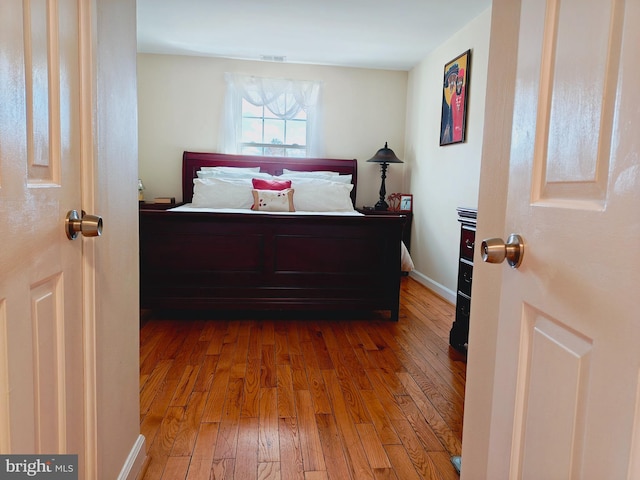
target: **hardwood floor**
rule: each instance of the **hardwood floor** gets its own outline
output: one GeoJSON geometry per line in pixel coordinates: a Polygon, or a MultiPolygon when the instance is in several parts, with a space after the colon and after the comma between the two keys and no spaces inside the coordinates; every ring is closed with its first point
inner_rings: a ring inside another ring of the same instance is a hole
{"type": "Polygon", "coordinates": [[[147,439],[148,459],[142,480],[177,479],[261,479],[304,480],[421,479],[458,480],[458,476],[450,461],[451,455],[460,455],[466,366],[464,356],[447,346],[455,308],[409,277],[403,277],[400,318],[397,323],[387,320],[388,314],[371,313],[339,319],[316,316],[302,320],[290,314],[283,317],[209,319],[201,318],[180,319],[152,314],[141,327],[140,364],[141,431],[147,439]]]}

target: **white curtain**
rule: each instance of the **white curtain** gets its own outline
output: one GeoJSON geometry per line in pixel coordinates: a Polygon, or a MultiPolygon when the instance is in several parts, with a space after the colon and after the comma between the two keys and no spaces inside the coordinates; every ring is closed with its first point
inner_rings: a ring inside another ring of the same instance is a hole
{"type": "Polygon", "coordinates": [[[225,78],[227,89],[225,100],[222,141],[221,150],[226,153],[239,153],[241,140],[242,108],[242,98],[257,106],[264,106],[280,119],[293,119],[303,109],[307,115],[307,157],[322,157],[321,138],[321,82],[257,77],[231,73],[226,73],[225,78]],[[288,94],[296,100],[292,104],[285,104],[285,97],[288,94]]]}

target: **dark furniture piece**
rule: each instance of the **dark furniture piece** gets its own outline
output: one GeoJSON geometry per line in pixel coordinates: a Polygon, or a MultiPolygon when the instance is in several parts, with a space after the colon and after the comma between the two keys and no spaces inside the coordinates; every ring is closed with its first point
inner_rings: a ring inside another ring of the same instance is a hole
{"type": "Polygon", "coordinates": [[[458,220],[461,225],[461,229],[459,251],[459,264],[457,288],[456,309],[456,316],[450,331],[450,345],[457,350],[466,353],[468,342],[470,311],[471,294],[476,225],[477,215],[477,210],[468,208],[458,208],[458,220]]]}
{"type": "MultiPolygon", "coordinates": [[[[362,216],[181,212],[140,209],[140,303],[143,308],[214,310],[305,310],[328,311],[384,310],[390,312],[391,319],[398,320],[400,285],[401,239],[406,217],[401,215],[387,216],[376,215],[362,216]]],[[[352,175],[355,200],[356,160],[278,158],[185,152],[183,156],[183,199],[189,203],[193,192],[193,179],[201,166],[260,166],[263,172],[278,174],[285,168],[293,170],[330,170],[352,175]]]]}
{"type": "Polygon", "coordinates": [[[143,202],[139,202],[139,210],[166,210],[177,207],[177,203],[163,203],[143,202]]]}
{"type": "Polygon", "coordinates": [[[376,210],[371,207],[368,208],[358,208],[357,211],[366,215],[381,215],[398,216],[402,216],[406,217],[403,230],[402,236],[402,240],[406,247],[410,253],[412,219],[413,215],[412,212],[401,212],[386,210],[387,211],[380,210],[376,210]]]}

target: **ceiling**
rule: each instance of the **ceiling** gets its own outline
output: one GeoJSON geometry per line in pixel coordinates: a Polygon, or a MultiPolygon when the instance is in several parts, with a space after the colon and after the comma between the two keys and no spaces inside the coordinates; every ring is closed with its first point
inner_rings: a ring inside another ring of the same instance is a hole
{"type": "Polygon", "coordinates": [[[138,52],[220,57],[261,61],[265,57],[283,57],[287,63],[298,63],[396,70],[410,70],[446,39],[459,30],[491,5],[491,0],[189,0],[137,0],[138,52]]]}

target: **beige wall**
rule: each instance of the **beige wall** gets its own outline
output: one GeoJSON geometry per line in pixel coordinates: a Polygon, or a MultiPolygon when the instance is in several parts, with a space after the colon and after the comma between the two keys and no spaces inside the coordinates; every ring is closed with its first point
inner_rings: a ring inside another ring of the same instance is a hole
{"type": "MultiPolygon", "coordinates": [[[[323,81],[324,128],[325,138],[324,156],[335,158],[357,158],[359,162],[357,206],[372,205],[377,201],[380,184],[380,169],[378,165],[365,162],[387,141],[399,158],[403,158],[405,125],[407,72],[231,60],[215,58],[145,54],[138,54],[139,155],[139,174],[145,186],[145,199],[152,199],[157,196],[174,196],[181,200],[181,158],[183,150],[206,151],[217,151],[225,90],[224,72],[233,72],[270,77],[318,80],[323,81]]],[[[400,190],[403,165],[391,165],[389,169],[386,186],[389,193],[400,190]]]]}
{"type": "Polygon", "coordinates": [[[138,54],[139,173],[146,187],[145,198],[172,196],[181,199],[181,155],[183,150],[217,151],[224,95],[224,72],[235,72],[253,75],[319,80],[324,82],[325,157],[357,158],[359,162],[357,206],[372,205],[377,201],[380,184],[379,165],[365,163],[386,142],[405,163],[389,167],[386,185],[387,193],[401,192],[414,194],[414,215],[411,252],[416,268],[412,276],[454,304],[457,278],[459,231],[456,206],[477,207],[483,130],[491,9],[487,10],[460,31],[454,34],[410,72],[242,61],[213,58],[144,54],[138,54]],[[467,139],[465,143],[439,147],[443,65],[468,49],[472,50],[468,98],[467,139]]]}
{"type": "Polygon", "coordinates": [[[484,120],[485,97],[491,13],[490,7],[460,31],[455,34],[434,51],[409,73],[405,149],[405,190],[414,195],[414,217],[412,233],[411,254],[416,267],[413,277],[451,301],[455,303],[460,225],[457,220],[456,207],[477,207],[484,120]],[[468,111],[465,143],[439,147],[443,73],[444,65],[468,49],[472,49],[468,95],[468,111]]]}

